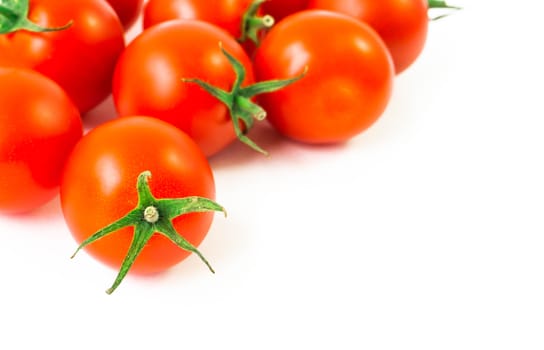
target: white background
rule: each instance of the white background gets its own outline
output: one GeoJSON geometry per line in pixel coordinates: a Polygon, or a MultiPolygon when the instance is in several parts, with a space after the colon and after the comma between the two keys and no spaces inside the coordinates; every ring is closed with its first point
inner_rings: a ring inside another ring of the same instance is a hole
{"type": "MultiPolygon", "coordinates": [[[[0,217],[0,349],[126,349],[130,347],[161,349],[409,349],[427,350],[458,349],[544,349],[544,89],[542,4],[534,2],[450,0],[465,9],[445,19],[431,23],[427,45],[418,62],[397,78],[393,96],[387,111],[373,127],[343,146],[311,147],[284,140],[263,123],[251,135],[272,153],[267,159],[237,144],[210,161],[215,172],[218,201],[228,209],[228,218],[217,215],[208,236],[199,248],[217,270],[213,276],[195,256],[156,277],[128,277],[111,297],[104,292],[117,273],[82,252],[72,261],[69,257],[77,246],[63,222],[58,198],[37,211],[24,216],[0,217]]],[[[111,106],[111,99],[86,120],[88,128],[101,119],[111,106]]]]}

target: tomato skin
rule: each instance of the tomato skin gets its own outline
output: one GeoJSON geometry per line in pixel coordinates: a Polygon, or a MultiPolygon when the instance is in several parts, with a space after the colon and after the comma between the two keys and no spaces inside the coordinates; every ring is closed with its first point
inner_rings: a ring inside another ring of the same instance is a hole
{"type": "Polygon", "coordinates": [[[209,0],[205,1],[197,0],[149,0],[144,7],[143,16],[143,27],[145,29],[153,25],[174,19],[189,19],[206,21],[222,28],[229,32],[234,37],[238,39],[241,35],[242,16],[254,0],[209,0]]]}
{"type": "MultiPolygon", "coordinates": [[[[187,135],[171,125],[155,118],[134,116],[110,121],[97,127],[84,136],[74,149],[67,163],[61,183],[61,205],[66,222],[76,241],[80,243],[96,231],[120,218],[137,206],[136,179],[141,171],[149,170],[152,174],[149,183],[152,194],[158,198],[176,198],[190,196],[200,196],[215,199],[215,185],[212,171],[207,160],[198,147],[187,135]]],[[[154,234],[129,271],[142,274],[154,273],[165,270],[186,258],[189,254],[162,236],[154,234]]],[[[119,230],[84,248],[93,256],[111,267],[118,269],[126,254],[132,238],[133,227],[119,230]]],[[[213,212],[184,214],[173,220],[175,230],[197,247],[206,236],[213,218],[213,212]]]]}
{"type": "Polygon", "coordinates": [[[412,65],[421,53],[425,45],[428,29],[428,0],[383,0],[379,1],[369,0],[309,0],[308,8],[315,9],[331,10],[349,15],[367,23],[376,30],[383,40],[391,53],[397,75],[412,65]]]}
{"type": "Polygon", "coordinates": [[[83,128],[79,113],[67,95],[56,83],[32,70],[17,68],[0,68],[0,129],[0,213],[21,213],[30,211],[50,201],[58,192],[63,166],[72,148],[82,136],[83,128]]]}
{"type": "Polygon", "coordinates": [[[244,50],[229,33],[211,24],[195,20],[176,20],[159,24],[149,28],[131,42],[118,61],[113,80],[113,99],[119,115],[148,115],[168,122],[178,127],[194,139],[208,157],[215,154],[236,139],[231,118],[226,106],[194,83],[183,82],[181,78],[198,78],[228,91],[235,80],[234,70],[220,49],[219,43],[243,64],[247,72],[243,86],[254,82],[251,62],[244,50]]]}
{"type": "Polygon", "coordinates": [[[309,143],[332,143],[345,141],[366,129],[376,121],[386,108],[392,91],[394,73],[391,58],[383,42],[368,25],[347,16],[328,11],[306,10],[287,17],[273,28],[264,39],[256,52],[254,67],[257,80],[282,79],[293,77],[308,69],[306,75],[299,81],[279,91],[259,96],[259,102],[268,113],[267,120],[282,134],[296,140],[309,143]]]}
{"type": "Polygon", "coordinates": [[[124,28],[127,29],[131,27],[137,19],[140,14],[143,4],[143,0],[106,0],[110,4],[117,14],[124,28]]]}
{"type": "Polygon", "coordinates": [[[262,9],[264,13],[272,16],[277,22],[289,15],[303,10],[307,7],[308,0],[268,0],[262,4],[262,9]]]}
{"type": "Polygon", "coordinates": [[[29,18],[34,22],[44,27],[57,27],[65,25],[71,20],[73,24],[68,29],[56,32],[34,33],[23,30],[0,36],[0,65],[31,68],[47,76],[59,84],[70,96],[82,114],[96,106],[111,93],[111,80],[116,60],[124,48],[124,32],[118,17],[110,6],[102,0],[80,0],[75,4],[68,4],[63,0],[30,0],[29,18]]]}

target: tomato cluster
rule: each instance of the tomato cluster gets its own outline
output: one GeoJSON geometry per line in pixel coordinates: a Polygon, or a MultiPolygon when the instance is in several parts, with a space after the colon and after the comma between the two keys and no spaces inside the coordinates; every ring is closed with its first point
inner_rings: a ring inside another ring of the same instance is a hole
{"type": "Polygon", "coordinates": [[[247,136],[254,122],[265,119],[284,136],[307,144],[342,143],[368,129],[384,112],[391,97],[395,76],[410,67],[424,48],[430,7],[450,7],[442,1],[360,0],[214,0],[81,0],[69,4],[60,0],[5,0],[0,7],[0,212],[13,213],[31,211],[59,194],[64,218],[76,241],[97,259],[120,270],[109,292],[113,292],[129,271],[151,274],[169,268],[194,252],[214,271],[197,248],[207,234],[215,212],[225,212],[215,201],[215,181],[208,160],[237,139],[264,154],[268,153],[247,136]],[[84,134],[84,116],[111,95],[117,112],[107,121],[84,134]],[[137,37],[127,43],[127,30],[141,24],[137,37]]]}

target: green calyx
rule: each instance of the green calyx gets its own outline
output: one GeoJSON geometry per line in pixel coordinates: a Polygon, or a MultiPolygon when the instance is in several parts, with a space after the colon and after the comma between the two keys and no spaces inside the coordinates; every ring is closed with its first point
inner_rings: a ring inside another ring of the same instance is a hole
{"type": "Polygon", "coordinates": [[[242,19],[241,28],[241,36],[237,40],[241,43],[250,40],[256,45],[258,45],[260,40],[259,37],[259,33],[263,30],[268,30],[274,25],[275,21],[273,17],[269,15],[259,16],[257,13],[262,3],[269,0],[254,0],[250,5],[244,14],[242,19]]]}
{"type": "MultiPolygon", "coordinates": [[[[428,0],[428,9],[444,9],[457,10],[461,10],[462,8],[461,7],[449,5],[445,0],[428,0]]],[[[445,14],[434,17],[431,17],[431,20],[437,20],[445,17],[449,15],[449,13],[445,14]]]]}
{"type": "Polygon", "coordinates": [[[65,25],[60,27],[43,27],[29,20],[28,16],[29,8],[29,0],[5,0],[0,2],[0,34],[6,34],[20,30],[24,30],[34,32],[47,32],[64,30],[71,26],[72,20],[65,25]]]}
{"type": "Polygon", "coordinates": [[[177,233],[171,221],[176,217],[190,213],[216,211],[226,213],[223,207],[209,199],[195,196],[180,198],[158,199],[153,196],[148,185],[148,180],[151,175],[150,171],[144,171],[138,177],[137,182],[138,202],[137,206],[123,217],[94,233],[79,245],[72,258],[84,247],[120,229],[133,226],[134,230],[132,242],[124,259],[114,283],[105,293],[111,294],[118,287],[149,240],[155,234],[161,234],[169,239],[180,248],[196,254],[206,265],[213,274],[215,272],[203,255],[189,242],[177,233]]]}
{"type": "Polygon", "coordinates": [[[307,69],[299,75],[290,79],[278,80],[271,80],[259,82],[243,87],[241,86],[246,76],[246,71],[242,63],[226,51],[220,43],[220,49],[229,61],[235,72],[236,78],[230,91],[223,90],[200,79],[183,78],[182,81],[188,83],[195,83],[227,106],[231,116],[235,133],[238,139],[253,149],[265,155],[269,154],[244,134],[253,126],[255,120],[260,121],[266,119],[266,111],[260,106],[250,99],[262,93],[267,93],[279,90],[301,79],[306,73],[307,69]],[[244,129],[240,126],[242,122],[244,129]]]}

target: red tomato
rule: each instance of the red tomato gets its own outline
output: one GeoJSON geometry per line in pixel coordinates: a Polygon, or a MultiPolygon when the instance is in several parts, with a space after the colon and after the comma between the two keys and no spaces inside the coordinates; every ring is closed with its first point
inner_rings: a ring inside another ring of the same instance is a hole
{"type": "MultiPolygon", "coordinates": [[[[158,198],[177,198],[191,196],[200,196],[213,199],[215,195],[215,187],[213,175],[207,160],[198,147],[188,136],[168,123],[150,117],[132,117],[112,120],[101,125],[87,133],[75,147],[67,162],[61,184],[61,205],[66,222],[76,241],[81,243],[95,232],[122,217],[136,207],[138,201],[136,182],[139,174],[145,170],[152,173],[149,183],[152,194],[158,198]]],[[[154,273],[167,269],[187,257],[190,253],[181,249],[162,235],[154,234],[140,253],[130,271],[138,273],[154,273]]],[[[134,231],[133,226],[119,230],[85,247],[92,256],[112,267],[119,268],[131,244],[134,231]]],[[[185,214],[174,219],[173,224],[178,233],[195,246],[199,245],[207,234],[213,218],[213,212],[185,214]]]]}
{"type": "Polygon", "coordinates": [[[36,33],[22,30],[0,36],[0,65],[32,68],[47,76],[58,83],[68,93],[82,114],[103,101],[111,92],[111,80],[116,60],[124,48],[124,33],[118,17],[107,3],[101,0],[80,0],[75,3],[68,3],[64,0],[30,0],[29,19],[44,27],[60,27],[72,21],[72,25],[68,29],[55,32],[36,33]]]}
{"type": "Polygon", "coordinates": [[[308,8],[329,10],[347,14],[367,23],[376,30],[384,41],[391,53],[397,74],[405,70],[414,62],[423,50],[426,39],[428,27],[428,5],[427,0],[383,0],[379,1],[371,0],[310,0],[308,8]]]}
{"type": "Polygon", "coordinates": [[[81,137],[83,132],[82,125],[79,113],[64,91],[54,82],[35,71],[17,68],[0,68],[0,142],[0,211],[8,213],[26,212],[44,204],[57,195],[63,166],[72,148],[81,137]]]}
{"type": "Polygon", "coordinates": [[[136,20],[140,14],[141,9],[143,4],[143,0],[107,0],[113,8],[119,17],[125,29],[126,29],[133,25],[136,20]]]}
{"type": "Polygon", "coordinates": [[[327,143],[344,141],[358,134],[375,122],[387,106],[391,93],[394,75],[391,58],[383,42],[375,32],[367,25],[350,17],[328,11],[308,10],[287,17],[276,25],[267,35],[256,52],[254,67],[257,80],[282,79],[293,77],[301,73],[307,66],[308,70],[305,77],[299,81],[276,92],[260,95],[259,101],[267,112],[267,120],[283,134],[297,140],[312,143],[327,143]]]}
{"type": "Polygon", "coordinates": [[[277,22],[289,15],[303,10],[307,7],[308,0],[268,0],[263,3],[262,8],[263,12],[272,16],[277,22]]]}
{"type": "Polygon", "coordinates": [[[226,30],[233,36],[238,39],[241,35],[242,16],[249,7],[253,0],[209,0],[205,1],[197,0],[149,0],[144,7],[143,18],[143,26],[146,28],[159,23],[174,19],[195,19],[205,21],[216,25],[226,30]]]}
{"type": "Polygon", "coordinates": [[[186,19],[201,20],[213,24],[222,28],[228,32],[241,43],[250,56],[254,51],[256,46],[264,34],[274,23],[274,19],[269,16],[264,16],[259,5],[253,0],[210,0],[206,1],[196,0],[150,0],[146,5],[143,12],[143,27],[145,29],[153,25],[174,19],[186,19]],[[257,4],[255,8],[251,8],[253,4],[257,4]]]}
{"type": "Polygon", "coordinates": [[[235,80],[235,73],[230,63],[221,51],[219,44],[242,63],[247,72],[243,86],[254,82],[250,59],[233,37],[225,31],[211,24],[193,20],[177,20],[163,23],[149,28],[131,42],[120,58],[114,74],[113,87],[113,97],[116,108],[121,116],[147,115],[167,121],[184,131],[197,142],[206,155],[210,156],[230,144],[236,137],[228,108],[221,102],[197,85],[182,81],[183,78],[198,78],[228,91],[235,80]]]}

